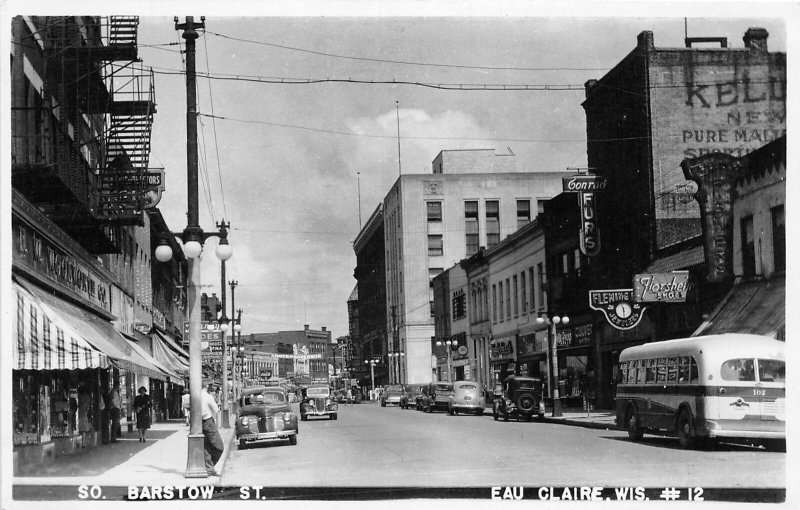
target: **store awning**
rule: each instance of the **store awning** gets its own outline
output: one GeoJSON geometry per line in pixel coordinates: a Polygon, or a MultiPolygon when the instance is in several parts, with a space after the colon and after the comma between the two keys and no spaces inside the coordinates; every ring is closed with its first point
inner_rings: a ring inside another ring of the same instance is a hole
{"type": "Polygon", "coordinates": [[[785,274],[771,279],[736,284],[710,316],[695,332],[692,336],[727,333],[732,332],[758,334],[778,338],[783,338],[785,331],[785,274]]]}
{"type": "Polygon", "coordinates": [[[181,380],[182,376],[167,368],[161,361],[156,359],[148,353],[144,348],[129,340],[128,342],[132,350],[131,361],[141,369],[136,370],[141,373],[143,368],[148,371],[144,374],[155,379],[165,380],[166,375],[176,380],[181,380]]]}
{"type": "Polygon", "coordinates": [[[652,262],[650,266],[643,273],[656,273],[669,272],[677,270],[682,270],[701,265],[705,263],[705,254],[703,245],[685,249],[674,254],[660,258],[652,262]]]}
{"type": "Polygon", "coordinates": [[[189,370],[189,362],[188,357],[183,357],[175,351],[175,348],[171,347],[170,340],[157,330],[154,330],[152,337],[153,354],[155,358],[162,361],[171,370],[180,374],[188,374],[189,370]]]}
{"type": "Polygon", "coordinates": [[[96,349],[112,358],[125,359],[130,355],[130,349],[125,340],[115,328],[112,323],[95,316],[88,312],[57,297],[51,293],[32,284],[23,283],[24,287],[40,301],[52,314],[60,317],[62,321],[76,331],[96,349]]]}
{"type": "Polygon", "coordinates": [[[110,365],[106,353],[94,346],[84,337],[82,328],[73,328],[72,323],[40,300],[37,296],[15,281],[13,285],[16,308],[12,313],[12,334],[16,344],[12,350],[12,368],[23,370],[73,370],[91,368],[106,368],[110,365]]]}

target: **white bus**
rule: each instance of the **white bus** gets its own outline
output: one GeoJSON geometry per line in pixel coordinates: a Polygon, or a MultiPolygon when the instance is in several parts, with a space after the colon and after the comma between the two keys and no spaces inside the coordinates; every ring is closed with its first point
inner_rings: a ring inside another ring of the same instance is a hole
{"type": "Polygon", "coordinates": [[[721,438],[741,438],[754,439],[772,448],[785,447],[785,342],[758,335],[728,333],[648,343],[622,350],[619,360],[618,384],[615,400],[617,425],[626,429],[631,440],[640,440],[645,433],[675,433],[684,449],[721,438]]]}

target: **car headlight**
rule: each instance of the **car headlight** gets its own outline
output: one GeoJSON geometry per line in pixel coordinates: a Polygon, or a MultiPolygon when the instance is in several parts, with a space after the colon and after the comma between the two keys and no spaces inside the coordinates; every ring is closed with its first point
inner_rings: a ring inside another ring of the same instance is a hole
{"type": "Polygon", "coordinates": [[[283,420],[287,422],[291,421],[293,414],[290,412],[284,412],[283,415],[283,420]]]}
{"type": "Polygon", "coordinates": [[[249,416],[244,416],[240,418],[240,423],[244,426],[248,426],[252,422],[257,422],[257,417],[248,415],[249,416]]]}
{"type": "Polygon", "coordinates": [[[327,398],[326,401],[326,405],[330,405],[332,401],[330,398],[327,398]]]}

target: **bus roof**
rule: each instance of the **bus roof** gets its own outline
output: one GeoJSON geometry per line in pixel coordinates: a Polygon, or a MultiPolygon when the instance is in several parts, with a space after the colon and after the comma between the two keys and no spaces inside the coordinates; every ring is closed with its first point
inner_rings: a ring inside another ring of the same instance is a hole
{"type": "Polygon", "coordinates": [[[763,357],[754,354],[754,348],[765,357],[775,359],[784,359],[784,352],[785,342],[769,337],[760,335],[733,333],[693,337],[661,341],[648,343],[624,349],[620,355],[620,361],[664,356],[705,354],[715,357],[719,356],[734,357],[738,356],[763,357]]]}

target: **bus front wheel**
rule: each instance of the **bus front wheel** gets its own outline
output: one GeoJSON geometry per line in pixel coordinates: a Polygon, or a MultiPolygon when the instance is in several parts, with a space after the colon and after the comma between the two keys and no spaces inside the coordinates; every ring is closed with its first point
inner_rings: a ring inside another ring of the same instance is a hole
{"type": "Polygon", "coordinates": [[[681,410],[677,420],[677,433],[680,444],[682,448],[687,449],[694,448],[696,442],[696,438],[693,423],[689,412],[685,409],[681,410]]]}
{"type": "Polygon", "coordinates": [[[625,423],[626,423],[626,429],[630,439],[637,441],[642,439],[644,432],[639,423],[638,414],[635,409],[631,406],[627,411],[625,423]]]}

